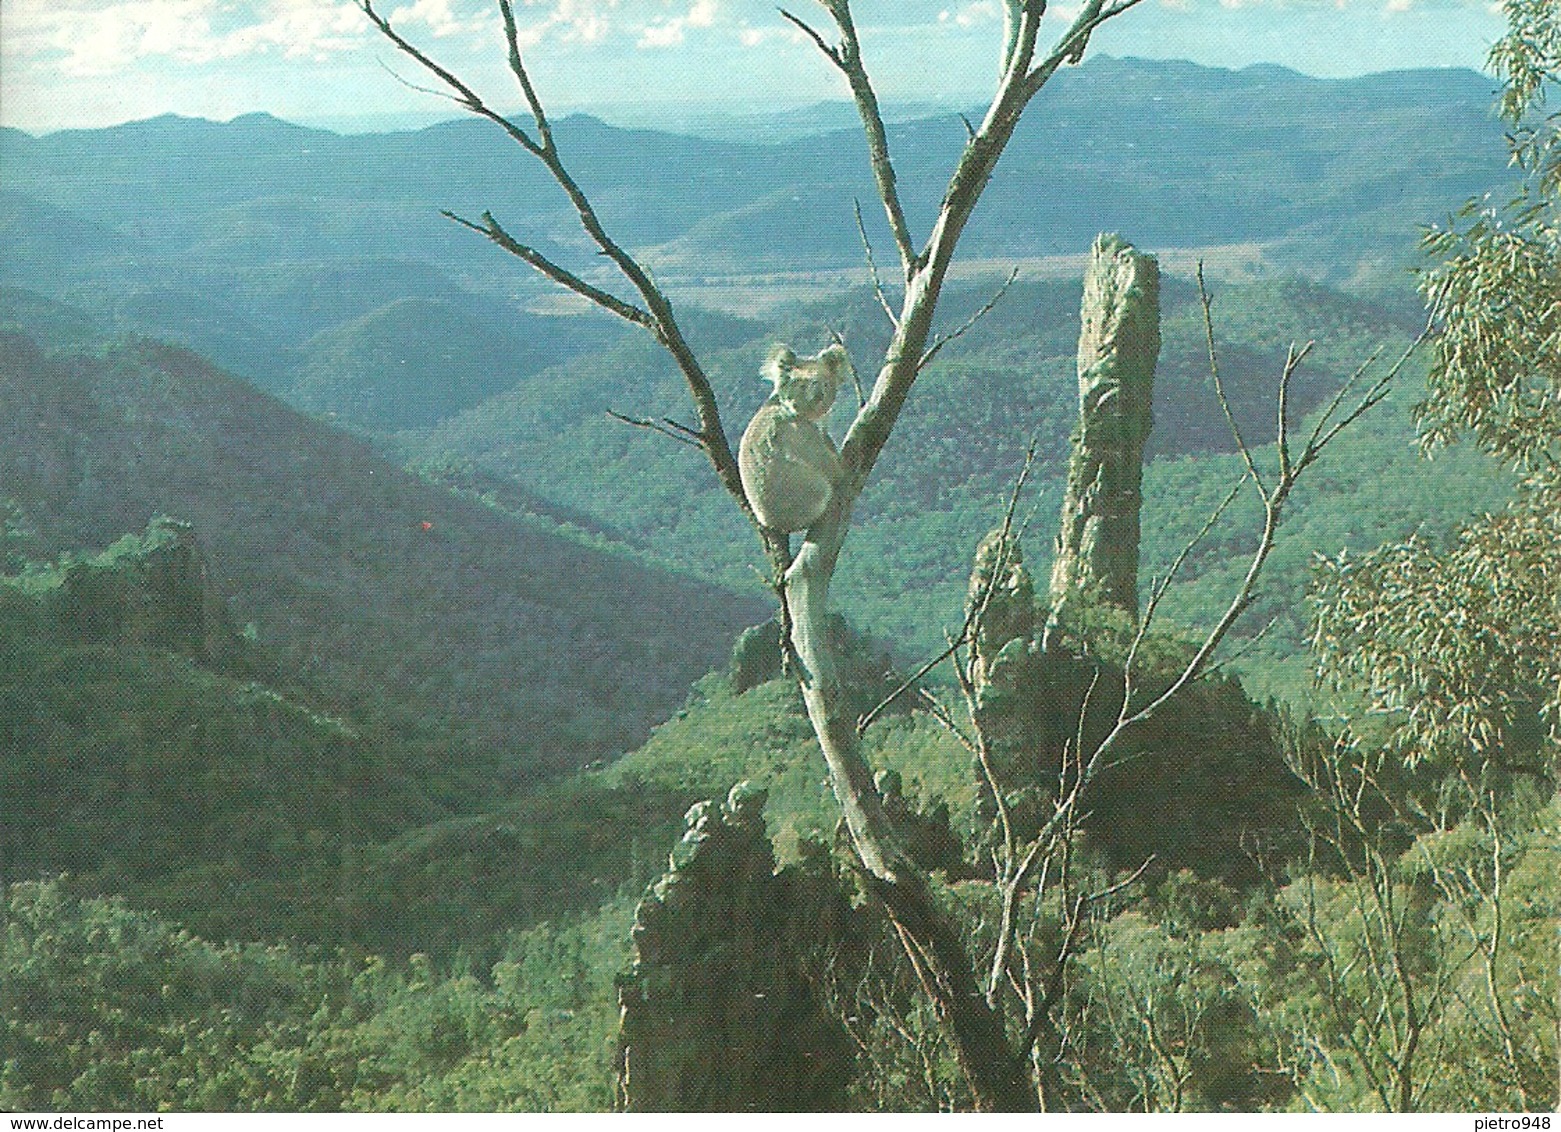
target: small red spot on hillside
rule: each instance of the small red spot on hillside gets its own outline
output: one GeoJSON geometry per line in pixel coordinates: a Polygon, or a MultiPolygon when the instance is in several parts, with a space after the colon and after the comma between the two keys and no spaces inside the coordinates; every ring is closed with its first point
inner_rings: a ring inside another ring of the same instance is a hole
{"type": "Polygon", "coordinates": [[[431,531],[433,527],[432,521],[421,521],[420,526],[421,530],[425,532],[431,531]]]}

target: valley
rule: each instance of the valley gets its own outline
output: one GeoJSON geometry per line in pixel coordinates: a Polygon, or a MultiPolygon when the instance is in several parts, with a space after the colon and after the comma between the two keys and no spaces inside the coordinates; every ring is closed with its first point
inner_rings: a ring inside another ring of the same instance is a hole
{"type": "MultiPolygon", "coordinates": [[[[619,420],[691,421],[686,379],[653,336],[609,318],[439,215],[493,213],[596,286],[613,282],[536,163],[477,121],[345,136],[254,114],[220,122],[172,117],[38,137],[0,128],[0,675],[0,1109],[299,1111],[601,1110],[623,1106],[629,1019],[706,1010],[665,1047],[755,1107],[772,1063],[812,1084],[823,1106],[868,1110],[969,1108],[973,1096],[848,834],[785,650],[763,548],[698,451],[619,420]]],[[[1039,830],[1117,714],[1169,688],[1242,584],[1264,517],[1253,494],[1221,507],[1233,484],[1282,474],[1272,432],[1319,430],[1341,385],[1382,373],[1422,332],[1419,233],[1475,195],[1516,187],[1482,75],[1427,71],[1323,81],[1265,65],[1234,71],[1102,56],[1065,71],[1011,144],[952,269],[932,334],[949,340],[919,381],[856,507],[826,624],[877,798],[964,945],[985,947],[1023,911],[1023,979],[1056,956],[1051,1050],[1066,1108],[1378,1108],[1391,1027],[1359,1039],[1317,1018],[1378,993],[1381,1018],[1434,1010],[1440,1073],[1417,1067],[1424,1108],[1478,1093],[1495,1109],[1543,1100],[1554,1039],[1554,715],[1525,669],[1497,694],[1479,772],[1402,732],[1405,701],[1326,672],[1324,585],[1385,547],[1480,547],[1469,528],[1530,513],[1510,452],[1474,442],[1421,452],[1436,362],[1426,346],[1288,499],[1280,538],[1217,661],[1119,744],[1050,852],[1071,897],[990,877],[1012,829],[1039,830]],[[1079,311],[1091,239],[1112,229],[1159,257],[1158,358],[1142,483],[1141,595],[1177,571],[1142,640],[1107,611],[1041,631],[1078,409],[1079,311]],[[1011,510],[1016,625],[978,679],[940,664],[917,690],[904,679],[972,630],[972,560],[1011,510]],[[1383,945],[1366,893],[1423,948],[1407,1003],[1359,957],[1383,945]],[[1518,981],[1503,1055],[1480,986],[1518,981]],[[1174,1033],[1174,1072],[1142,1041],[1152,1022],[1174,1033]],[[1508,887],[1456,886],[1492,867],[1508,887]]],[[[861,246],[894,255],[859,140],[833,105],[679,134],[568,116],[557,133],[590,196],[671,298],[735,443],[767,392],[759,367],[777,341],[808,353],[842,340],[868,385],[892,334],[861,246]]],[[[956,109],[918,106],[888,123],[912,227],[924,232],[967,131],[956,109]]],[[[839,441],[860,403],[845,387],[825,425],[839,441]]]]}

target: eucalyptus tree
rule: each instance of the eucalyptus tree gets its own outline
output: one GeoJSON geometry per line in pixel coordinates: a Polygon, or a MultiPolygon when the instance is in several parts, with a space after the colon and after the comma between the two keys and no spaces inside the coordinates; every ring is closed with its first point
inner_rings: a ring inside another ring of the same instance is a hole
{"type": "MultiPolygon", "coordinates": [[[[1456,1010],[1468,1017],[1489,1107],[1548,1108],[1556,1103],[1556,1017],[1553,919],[1536,926],[1546,902],[1513,896],[1513,880],[1533,845],[1555,844],[1541,807],[1554,796],[1561,744],[1561,131],[1561,115],[1542,113],[1546,97],[1561,78],[1561,6],[1554,0],[1505,0],[1509,31],[1491,50],[1490,64],[1503,81],[1502,112],[1510,125],[1513,162],[1525,173],[1519,195],[1504,203],[1478,199],[1424,239],[1431,261],[1420,282],[1437,329],[1425,400],[1417,408],[1427,453],[1466,435],[1516,473],[1510,505],[1466,524],[1445,546],[1416,536],[1363,555],[1321,562],[1316,581],[1316,640],[1323,672],[1344,688],[1364,690],[1374,715],[1387,723],[1386,743],[1349,736],[1313,768],[1338,829],[1332,838],[1356,892],[1377,961],[1343,1013],[1365,1008],[1351,1032],[1368,1038],[1357,1059],[1374,1074],[1383,1107],[1411,1109],[1435,1092],[1444,1040],[1421,1042],[1456,1010]],[[1381,850],[1382,813],[1419,840],[1402,860],[1381,850]],[[1439,916],[1415,912],[1411,874],[1427,877],[1443,900],[1439,916]],[[1411,792],[1393,759],[1421,768],[1434,790],[1411,792]],[[1405,930],[1419,914],[1425,942],[1411,942],[1405,930]],[[1460,986],[1461,961],[1480,973],[1460,986]],[[1372,1038],[1373,1019],[1387,1019],[1380,1042],[1372,1038]]],[[[1324,953],[1348,952],[1337,936],[1313,931],[1324,953]]]]}
{"type": "Polygon", "coordinates": [[[1510,124],[1513,161],[1527,174],[1520,193],[1509,202],[1472,201],[1448,225],[1430,230],[1424,244],[1433,261],[1420,281],[1438,330],[1426,397],[1417,409],[1428,454],[1464,434],[1517,472],[1516,494],[1508,508],[1469,523],[1446,548],[1414,537],[1366,555],[1327,562],[1319,576],[1318,644],[1329,672],[1367,684],[1376,705],[1395,720],[1394,738],[1408,759],[1477,760],[1499,754],[1537,707],[1549,725],[1551,744],[1561,735],[1561,136],[1561,115],[1540,116],[1547,94],[1561,78],[1561,6],[1553,0],[1505,0],[1510,30],[1492,49],[1490,63],[1505,84],[1500,108],[1510,124]]]}

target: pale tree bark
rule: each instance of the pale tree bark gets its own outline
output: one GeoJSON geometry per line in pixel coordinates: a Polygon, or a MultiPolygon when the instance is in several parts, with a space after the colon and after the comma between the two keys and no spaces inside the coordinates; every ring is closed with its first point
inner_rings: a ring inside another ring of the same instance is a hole
{"type": "Polygon", "coordinates": [[[1136,0],[1109,5],[1091,0],[1050,53],[1038,59],[1037,44],[1044,2],[1026,0],[1009,3],[1010,28],[1000,85],[980,126],[973,130],[954,172],[927,242],[916,252],[900,202],[882,120],[861,56],[859,39],[848,0],[822,0],[840,35],[836,45],[791,13],[782,13],[805,32],[848,80],[866,133],[875,178],[900,258],[905,290],[891,340],[870,394],[846,434],[840,454],[847,473],[830,509],[808,533],[786,577],[785,598],[793,624],[792,639],[800,664],[803,696],[854,846],[950,1036],[979,1109],[1034,1110],[1039,1104],[1022,1055],[1010,1038],[1001,1012],[982,994],[973,961],[951,919],[937,904],[925,876],[903,854],[879,803],[824,633],[828,591],[850,524],[851,511],[921,369],[943,343],[928,341],[938,300],[959,239],[1029,101],[1065,60],[1080,58],[1093,28],[1133,6],[1136,0]]]}

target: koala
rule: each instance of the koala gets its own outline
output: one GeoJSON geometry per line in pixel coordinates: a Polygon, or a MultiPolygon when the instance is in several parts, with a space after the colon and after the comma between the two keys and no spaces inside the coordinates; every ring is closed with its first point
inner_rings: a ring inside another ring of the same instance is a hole
{"type": "Polygon", "coordinates": [[[837,343],[811,358],[798,359],[791,349],[779,345],[772,350],[761,372],[774,384],[774,393],[755,415],[742,436],[739,451],[739,467],[744,491],[760,522],[768,528],[785,533],[807,529],[824,514],[843,475],[843,467],[834,444],[820,423],[831,407],[849,363],[845,349],[837,343]]]}

